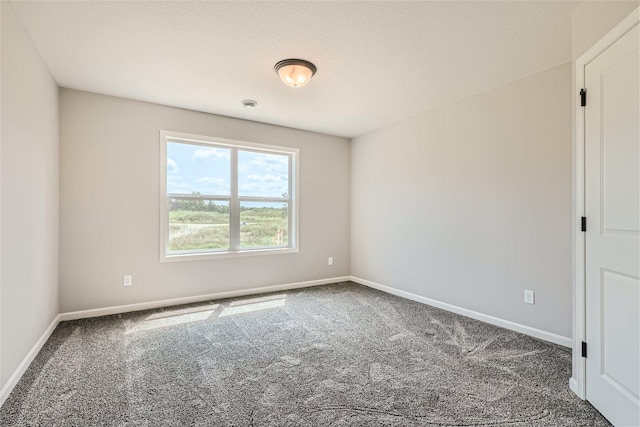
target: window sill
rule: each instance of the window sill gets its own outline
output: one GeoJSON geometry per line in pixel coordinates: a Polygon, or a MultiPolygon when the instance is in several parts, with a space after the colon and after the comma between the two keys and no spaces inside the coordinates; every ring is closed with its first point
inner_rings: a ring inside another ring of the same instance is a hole
{"type": "Polygon", "coordinates": [[[210,259],[217,259],[241,257],[267,255],[277,255],[299,253],[299,249],[295,248],[263,248],[259,249],[250,249],[238,251],[214,252],[193,253],[175,254],[170,255],[162,254],[160,258],[160,262],[168,262],[191,261],[210,259]]]}

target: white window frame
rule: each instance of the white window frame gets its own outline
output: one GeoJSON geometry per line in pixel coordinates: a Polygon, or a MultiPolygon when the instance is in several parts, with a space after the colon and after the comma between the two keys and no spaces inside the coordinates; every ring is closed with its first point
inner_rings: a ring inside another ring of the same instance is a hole
{"type": "Polygon", "coordinates": [[[160,262],[167,262],[187,260],[220,258],[244,256],[299,253],[299,227],[298,190],[299,150],[294,148],[219,138],[162,130],[160,134],[160,249],[160,262]],[[230,196],[195,196],[167,193],[167,142],[174,142],[209,147],[231,149],[230,196]],[[230,249],[216,250],[205,250],[177,252],[169,252],[169,199],[174,198],[189,198],[192,197],[205,200],[229,201],[230,214],[230,249]],[[238,150],[284,155],[289,157],[289,173],[288,177],[289,197],[258,197],[238,196],[238,161],[237,156],[238,150]],[[288,202],[288,246],[272,246],[249,248],[240,248],[240,202],[288,202]]]}

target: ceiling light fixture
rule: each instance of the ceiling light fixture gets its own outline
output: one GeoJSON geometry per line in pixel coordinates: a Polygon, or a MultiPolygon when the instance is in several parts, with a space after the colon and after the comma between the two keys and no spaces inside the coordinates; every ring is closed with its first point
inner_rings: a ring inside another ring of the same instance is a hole
{"type": "Polygon", "coordinates": [[[308,61],[299,59],[284,59],[274,65],[275,70],[284,84],[291,87],[301,87],[307,84],[311,78],[316,73],[317,69],[315,65],[308,61]]]}

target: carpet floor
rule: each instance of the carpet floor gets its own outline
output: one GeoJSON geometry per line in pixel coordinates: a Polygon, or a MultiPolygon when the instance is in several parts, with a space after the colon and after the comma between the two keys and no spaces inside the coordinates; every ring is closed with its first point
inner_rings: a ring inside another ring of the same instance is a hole
{"type": "Polygon", "coordinates": [[[593,407],[577,398],[567,387],[571,369],[571,350],[468,318],[348,282],[297,290],[80,320],[61,322],[0,410],[0,425],[7,426],[579,426],[610,425],[593,407]]]}

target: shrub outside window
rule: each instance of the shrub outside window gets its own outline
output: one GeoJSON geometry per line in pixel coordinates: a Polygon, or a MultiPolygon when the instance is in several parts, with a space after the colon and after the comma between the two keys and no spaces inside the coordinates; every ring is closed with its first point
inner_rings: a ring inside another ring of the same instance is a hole
{"type": "Polygon", "coordinates": [[[297,241],[297,149],[165,131],[161,132],[161,261],[171,261],[185,259],[298,252],[297,241]]]}

